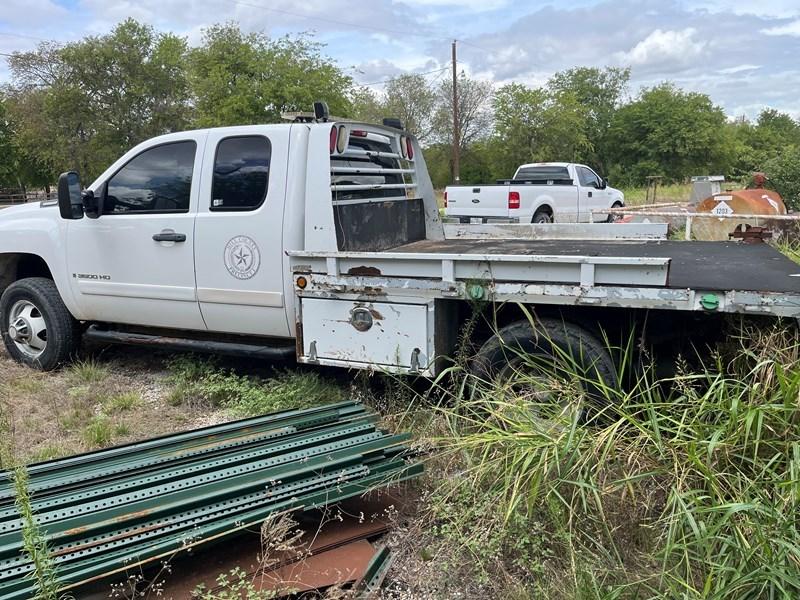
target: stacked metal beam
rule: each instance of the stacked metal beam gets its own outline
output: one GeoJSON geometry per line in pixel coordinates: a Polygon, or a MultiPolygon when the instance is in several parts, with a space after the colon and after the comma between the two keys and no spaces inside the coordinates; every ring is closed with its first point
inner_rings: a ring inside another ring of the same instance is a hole
{"type": "MultiPolygon", "coordinates": [[[[165,559],[196,545],[220,540],[248,527],[256,526],[269,515],[290,510],[318,508],[394,481],[405,480],[422,472],[422,466],[408,456],[405,435],[390,435],[376,427],[377,417],[357,403],[349,402],[306,410],[287,411],[168,436],[29,466],[29,488],[37,523],[45,534],[62,591],[118,574],[148,562],[165,559]]],[[[6,472],[0,485],[0,598],[7,600],[27,599],[35,596],[31,561],[22,548],[22,523],[14,504],[15,494],[11,474],[6,472]]]]}

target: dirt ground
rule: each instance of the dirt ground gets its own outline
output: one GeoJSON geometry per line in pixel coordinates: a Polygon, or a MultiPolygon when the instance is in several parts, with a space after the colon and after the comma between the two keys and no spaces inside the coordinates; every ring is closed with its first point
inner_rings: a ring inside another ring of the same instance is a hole
{"type": "Polygon", "coordinates": [[[219,422],[229,419],[223,410],[210,410],[207,405],[189,403],[173,406],[167,400],[172,387],[165,364],[168,355],[131,348],[112,348],[96,349],[74,365],[52,373],[41,373],[16,364],[4,351],[0,351],[0,424],[5,462],[30,463],[140,439],[219,422]]]}

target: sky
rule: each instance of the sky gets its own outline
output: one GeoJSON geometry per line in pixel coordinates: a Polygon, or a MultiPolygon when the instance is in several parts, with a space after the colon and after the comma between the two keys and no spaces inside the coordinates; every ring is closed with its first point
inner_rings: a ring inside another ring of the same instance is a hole
{"type": "MultiPolygon", "coordinates": [[[[218,22],[237,21],[244,30],[264,31],[273,36],[306,32],[325,44],[325,52],[356,80],[380,93],[387,78],[404,73],[422,73],[433,83],[449,75],[451,41],[458,39],[458,66],[471,76],[493,81],[496,87],[513,81],[536,86],[544,85],[554,72],[576,66],[631,66],[630,96],[635,96],[641,87],[671,81],[684,89],[706,93],[732,117],[746,115],[753,118],[767,105],[800,118],[800,0],[704,0],[693,2],[674,0],[563,0],[559,1],[489,0],[193,0],[0,0],[0,54],[28,50],[43,40],[72,41],[88,35],[102,35],[127,16],[186,37],[190,44],[198,44],[204,28],[218,22]]],[[[7,65],[0,59],[0,82],[9,80],[7,65]]]]}

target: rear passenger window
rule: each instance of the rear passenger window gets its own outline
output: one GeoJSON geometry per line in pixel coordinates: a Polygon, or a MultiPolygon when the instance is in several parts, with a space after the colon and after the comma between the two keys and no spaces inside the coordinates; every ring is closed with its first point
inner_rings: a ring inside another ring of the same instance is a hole
{"type": "Polygon", "coordinates": [[[271,153],[271,142],[263,136],[242,136],[223,139],[218,144],[215,158],[210,211],[247,211],[257,209],[264,201],[267,194],[271,153]]]}

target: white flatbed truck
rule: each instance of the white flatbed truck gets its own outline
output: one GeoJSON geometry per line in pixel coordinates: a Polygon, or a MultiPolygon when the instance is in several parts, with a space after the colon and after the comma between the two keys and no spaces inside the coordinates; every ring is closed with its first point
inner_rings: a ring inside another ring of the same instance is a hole
{"type": "Polygon", "coordinates": [[[462,325],[477,307],[490,308],[491,324],[474,330],[472,342],[481,347],[474,365],[480,375],[492,374],[508,362],[508,348],[554,353],[553,344],[585,356],[610,383],[617,384],[613,359],[600,341],[601,330],[628,333],[674,348],[674,340],[705,328],[718,331],[723,314],[800,317],[800,267],[769,246],[726,242],[625,241],[446,237],[422,153],[417,141],[397,128],[349,122],[327,122],[323,113],[317,121],[211,129],[170,134],[140,144],[115,162],[82,193],[76,173],[61,175],[58,203],[31,204],[0,210],[0,331],[11,357],[36,368],[51,369],[68,360],[83,335],[101,341],[272,358],[294,358],[301,363],[435,376],[455,351],[462,325]],[[523,306],[537,316],[537,325],[531,326],[523,306]]]}

